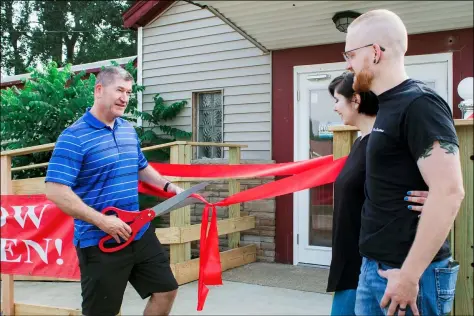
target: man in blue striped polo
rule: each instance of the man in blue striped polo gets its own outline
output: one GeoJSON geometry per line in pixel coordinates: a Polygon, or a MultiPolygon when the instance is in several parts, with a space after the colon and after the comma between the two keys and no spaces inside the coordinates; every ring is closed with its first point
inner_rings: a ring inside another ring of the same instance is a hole
{"type": "Polygon", "coordinates": [[[142,228],[130,245],[115,253],[104,253],[98,247],[99,240],[108,234],[114,237],[117,243],[130,237],[131,228],[117,217],[104,215],[99,211],[110,206],[130,211],[139,211],[138,190],[138,181],[141,180],[171,192],[180,193],[182,189],[170,183],[149,165],[141,150],[138,137],[132,125],[122,118],[132,92],[133,77],[121,67],[107,67],[98,74],[94,92],[94,103],[81,118],[63,131],[57,141],[48,168],[46,178],[46,196],[63,211],[74,218],[74,239],[80,266],[82,294],[82,315],[115,315],[119,312],[128,280],[143,299],[150,297],[144,311],[144,315],[168,315],[171,309],[177,292],[178,285],[171,270],[167,253],[155,235],[153,225],[149,224],[142,228]]]}

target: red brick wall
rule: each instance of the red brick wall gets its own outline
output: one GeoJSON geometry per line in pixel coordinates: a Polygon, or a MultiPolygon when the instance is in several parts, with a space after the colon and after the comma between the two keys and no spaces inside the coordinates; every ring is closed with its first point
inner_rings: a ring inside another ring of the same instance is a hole
{"type": "MultiPolygon", "coordinates": [[[[343,61],[341,53],[344,49],[344,43],[332,44],[274,51],[272,56],[272,140],[276,140],[272,144],[273,159],[278,163],[293,161],[293,85],[293,66],[339,62],[343,61]]],[[[453,52],[453,94],[454,98],[453,107],[455,118],[461,118],[461,113],[457,106],[461,100],[457,94],[457,85],[465,77],[473,76],[473,28],[457,30],[419,34],[409,36],[409,46],[407,55],[416,55],[453,52]]],[[[276,197],[276,242],[275,261],[283,263],[292,263],[293,259],[293,200],[291,195],[276,197]]]]}

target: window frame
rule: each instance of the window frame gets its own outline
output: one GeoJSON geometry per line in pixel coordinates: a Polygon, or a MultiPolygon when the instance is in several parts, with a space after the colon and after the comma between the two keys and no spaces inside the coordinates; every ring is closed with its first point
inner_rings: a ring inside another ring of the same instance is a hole
{"type": "MultiPolygon", "coordinates": [[[[199,142],[199,95],[202,94],[220,93],[221,99],[222,114],[221,121],[221,135],[222,143],[224,143],[224,89],[208,89],[204,90],[198,90],[192,92],[192,140],[195,142],[199,142]]],[[[193,153],[192,152],[193,159],[201,159],[203,158],[198,156],[198,146],[194,146],[193,153]]],[[[225,157],[224,148],[222,151],[222,156],[217,159],[222,159],[225,157]]]]}

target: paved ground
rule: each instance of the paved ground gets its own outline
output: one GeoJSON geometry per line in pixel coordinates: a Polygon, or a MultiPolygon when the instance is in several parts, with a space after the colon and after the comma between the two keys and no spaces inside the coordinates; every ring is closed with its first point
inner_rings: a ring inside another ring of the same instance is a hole
{"type": "MultiPolygon", "coordinates": [[[[197,296],[197,281],[181,286],[171,314],[176,315],[329,315],[333,296],[317,292],[324,292],[325,282],[324,276],[328,270],[322,269],[273,264],[256,263],[223,273],[224,285],[219,287],[211,287],[203,312],[196,312],[197,296]]],[[[80,308],[80,283],[58,282],[26,282],[16,281],[15,286],[15,301],[23,303],[55,306],[59,307],[80,308]]],[[[130,286],[126,291],[122,311],[122,315],[141,315],[145,304],[130,286]]]]}
{"type": "Polygon", "coordinates": [[[222,274],[224,280],[260,285],[297,290],[301,291],[314,292],[326,294],[327,281],[329,273],[329,269],[310,266],[296,266],[284,264],[270,263],[264,263],[259,262],[250,264],[227,271],[222,274]]]}

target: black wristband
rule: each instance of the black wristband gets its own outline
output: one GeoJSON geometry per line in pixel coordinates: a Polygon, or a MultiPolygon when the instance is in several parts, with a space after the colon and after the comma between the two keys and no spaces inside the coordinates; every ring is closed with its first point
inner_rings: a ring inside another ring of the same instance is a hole
{"type": "Polygon", "coordinates": [[[163,188],[166,193],[167,191],[167,189],[170,184],[170,182],[167,182],[164,187],[165,188],[163,188]]]}

